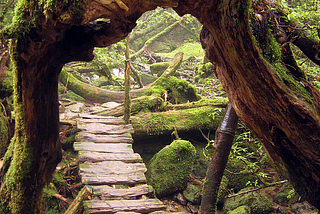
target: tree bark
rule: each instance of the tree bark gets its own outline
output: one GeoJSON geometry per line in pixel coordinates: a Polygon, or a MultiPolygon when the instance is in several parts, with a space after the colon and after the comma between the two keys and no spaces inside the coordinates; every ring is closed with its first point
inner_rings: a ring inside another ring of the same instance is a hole
{"type": "Polygon", "coordinates": [[[238,117],[235,112],[230,103],[227,108],[223,119],[219,127],[216,132],[215,143],[216,147],[215,148],[214,153],[209,166],[207,172],[203,188],[201,204],[199,213],[205,214],[212,213],[216,213],[216,205],[218,194],[219,189],[222,178],[230,152],[238,122],[238,117]]]}
{"type": "Polygon", "coordinates": [[[193,6],[192,14],[209,30],[202,33],[202,42],[209,60],[218,66],[216,73],[222,84],[237,114],[251,130],[255,132],[279,169],[287,169],[292,183],[298,193],[316,207],[320,209],[320,166],[319,161],[320,153],[318,148],[320,144],[320,126],[319,113],[312,103],[302,101],[313,95],[300,87],[302,92],[292,90],[285,83],[280,81],[276,70],[270,67],[263,58],[254,43],[249,23],[249,1],[225,1],[219,0],[206,4],[189,1],[188,6],[180,4],[176,11],[181,15],[191,10],[189,8],[193,6]]]}

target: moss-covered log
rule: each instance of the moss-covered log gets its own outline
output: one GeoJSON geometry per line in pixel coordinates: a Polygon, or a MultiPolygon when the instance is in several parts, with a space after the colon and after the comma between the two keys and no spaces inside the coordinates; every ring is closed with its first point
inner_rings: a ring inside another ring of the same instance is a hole
{"type": "Polygon", "coordinates": [[[174,131],[183,132],[196,130],[200,129],[215,130],[217,129],[221,120],[221,116],[215,116],[214,113],[218,107],[210,106],[206,106],[204,107],[196,108],[180,110],[176,110],[163,112],[154,112],[142,113],[131,117],[131,123],[133,126],[135,131],[135,135],[143,135],[147,134],[149,135],[170,134],[174,131]]]}

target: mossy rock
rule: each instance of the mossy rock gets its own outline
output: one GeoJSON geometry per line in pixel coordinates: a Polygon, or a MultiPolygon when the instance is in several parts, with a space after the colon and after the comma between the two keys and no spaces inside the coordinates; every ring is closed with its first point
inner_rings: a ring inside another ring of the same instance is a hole
{"type": "Polygon", "coordinates": [[[151,65],[150,64],[150,68],[151,74],[158,74],[156,75],[161,76],[164,71],[169,67],[170,63],[171,62],[161,62],[159,63],[155,63],[151,65]]]}
{"type": "Polygon", "coordinates": [[[285,206],[289,204],[287,203],[290,203],[292,196],[293,191],[294,191],[292,186],[288,183],[286,183],[281,187],[280,191],[275,194],[274,198],[274,202],[285,206]]]}
{"type": "Polygon", "coordinates": [[[225,172],[224,175],[228,178],[229,182],[228,185],[228,189],[233,189],[234,192],[237,192],[246,187],[248,182],[252,183],[256,182],[257,179],[255,175],[246,169],[246,164],[242,161],[238,159],[234,158],[228,160],[226,168],[233,173],[225,172]]]}
{"type": "Polygon", "coordinates": [[[209,62],[205,64],[200,64],[195,68],[195,72],[199,77],[197,78],[206,78],[212,75],[213,73],[214,75],[214,67],[212,63],[210,62],[209,62]]]}
{"type": "Polygon", "coordinates": [[[200,204],[201,200],[201,187],[196,186],[192,184],[188,185],[186,189],[183,191],[183,195],[187,200],[193,204],[200,204]]]}
{"type": "Polygon", "coordinates": [[[173,193],[178,191],[182,191],[186,186],[191,174],[191,170],[192,170],[196,152],[194,147],[189,141],[181,140],[175,140],[169,145],[165,147],[156,154],[154,156],[150,161],[148,169],[146,173],[146,177],[148,182],[154,189],[157,197],[162,197],[173,193]]]}
{"type": "MultiPolygon", "coordinates": [[[[268,199],[265,195],[261,194],[258,192],[253,192],[245,194],[232,198],[228,198],[225,202],[223,211],[225,212],[223,213],[228,213],[240,207],[245,205],[249,207],[251,211],[251,213],[258,214],[267,214],[272,212],[272,208],[273,204],[271,200],[268,199]]],[[[244,189],[241,191],[245,191],[249,189],[247,188],[248,189],[244,189]]]]}
{"type": "Polygon", "coordinates": [[[149,96],[155,93],[157,93],[161,92],[160,97],[163,92],[167,92],[168,96],[168,101],[174,104],[178,104],[190,102],[195,101],[201,100],[201,96],[197,94],[196,88],[192,85],[191,85],[185,80],[180,80],[173,76],[169,77],[161,77],[157,80],[155,85],[151,88],[145,91],[143,95],[149,96]]]}
{"type": "Polygon", "coordinates": [[[251,212],[250,208],[248,206],[244,205],[245,206],[241,206],[237,208],[234,210],[228,212],[227,214],[250,214],[251,212]]]}

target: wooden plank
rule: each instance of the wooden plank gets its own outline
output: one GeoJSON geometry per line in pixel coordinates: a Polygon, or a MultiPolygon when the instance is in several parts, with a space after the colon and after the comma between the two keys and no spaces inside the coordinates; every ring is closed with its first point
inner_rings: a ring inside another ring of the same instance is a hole
{"type": "Polygon", "coordinates": [[[79,151],[78,156],[79,162],[82,163],[88,161],[92,162],[111,161],[121,161],[127,163],[142,163],[143,161],[139,153],[105,153],[97,152],[83,151],[79,151]]]}
{"type": "Polygon", "coordinates": [[[136,153],[106,153],[96,152],[84,151],[80,151],[78,154],[79,159],[80,163],[82,163],[88,161],[92,162],[111,161],[122,161],[127,163],[142,162],[143,162],[142,158],[141,158],[140,154],[136,153]]]}
{"type": "Polygon", "coordinates": [[[80,124],[78,122],[77,126],[78,130],[85,131],[89,133],[96,134],[122,134],[127,132],[132,133],[134,133],[134,130],[131,124],[125,125],[108,125],[100,123],[96,123],[80,124]]]}
{"type": "Polygon", "coordinates": [[[116,198],[129,199],[139,196],[148,194],[149,193],[149,189],[147,184],[143,184],[143,185],[136,186],[131,188],[123,189],[119,189],[113,188],[107,185],[99,186],[90,186],[90,191],[93,195],[98,197],[103,200],[106,199],[112,199],[116,198]]]}
{"type": "Polygon", "coordinates": [[[83,113],[79,114],[79,118],[80,117],[84,119],[107,119],[105,120],[115,118],[117,117],[109,116],[103,116],[91,114],[86,113],[83,113]]]}
{"type": "Polygon", "coordinates": [[[111,200],[107,201],[97,200],[85,201],[85,206],[87,207],[88,213],[92,214],[101,213],[108,213],[125,212],[129,212],[148,213],[156,211],[165,210],[166,208],[165,206],[160,200],[156,199],[147,199],[143,200],[111,200]]]}
{"type": "Polygon", "coordinates": [[[86,132],[79,132],[76,136],[76,140],[81,142],[88,141],[98,143],[133,143],[133,141],[132,137],[130,133],[126,133],[115,135],[103,135],[93,134],[86,132]]]}
{"type": "Polygon", "coordinates": [[[102,176],[98,175],[94,176],[85,174],[81,175],[82,179],[82,183],[88,184],[91,185],[102,185],[125,184],[130,185],[137,184],[146,183],[146,179],[144,173],[142,172],[135,172],[137,173],[125,174],[114,174],[104,175],[102,176]]]}
{"type": "Polygon", "coordinates": [[[105,162],[100,162],[92,163],[88,162],[82,163],[80,165],[80,172],[81,174],[85,174],[88,176],[100,176],[118,174],[132,174],[138,172],[145,172],[147,171],[146,167],[144,163],[125,163],[121,161],[103,161],[105,162]]]}
{"type": "Polygon", "coordinates": [[[73,147],[74,145],[74,150],[79,151],[89,151],[96,152],[115,153],[134,153],[132,148],[132,144],[120,143],[112,144],[114,143],[104,143],[84,142],[74,142],[73,147]]]}
{"type": "Polygon", "coordinates": [[[77,119],[78,123],[98,123],[114,125],[121,125],[125,124],[125,121],[123,119],[115,117],[111,117],[107,119],[103,118],[79,118],[77,119]]]}

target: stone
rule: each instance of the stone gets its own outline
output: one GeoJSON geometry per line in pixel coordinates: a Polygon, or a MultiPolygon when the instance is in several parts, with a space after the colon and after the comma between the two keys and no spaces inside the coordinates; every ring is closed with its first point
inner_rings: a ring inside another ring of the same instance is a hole
{"type": "Polygon", "coordinates": [[[83,112],[83,111],[85,108],[86,107],[85,104],[81,103],[78,103],[71,105],[65,108],[68,110],[69,110],[74,113],[79,113],[83,112]]]}
{"type": "Polygon", "coordinates": [[[192,184],[188,185],[186,189],[183,191],[183,195],[187,200],[193,204],[200,204],[201,200],[201,187],[198,187],[192,184]]]}
{"type": "Polygon", "coordinates": [[[108,103],[103,103],[101,106],[101,107],[106,108],[114,108],[122,104],[115,102],[106,102],[108,103]]]}
{"type": "Polygon", "coordinates": [[[181,191],[185,188],[190,177],[194,162],[195,158],[196,151],[193,145],[189,141],[181,140],[176,140],[169,145],[165,147],[152,157],[148,169],[146,173],[146,177],[148,182],[154,189],[157,197],[162,197],[176,192],[181,191]]]}
{"type": "Polygon", "coordinates": [[[184,206],[187,205],[187,201],[185,197],[184,197],[182,193],[178,192],[180,193],[174,195],[174,200],[180,204],[184,206]]]}

